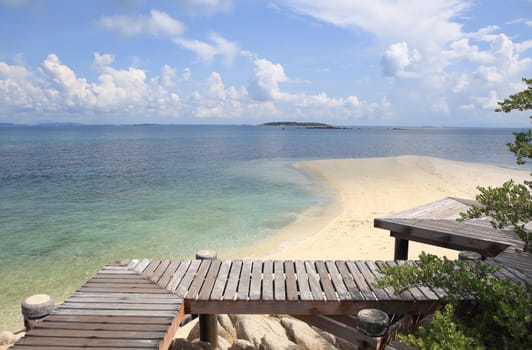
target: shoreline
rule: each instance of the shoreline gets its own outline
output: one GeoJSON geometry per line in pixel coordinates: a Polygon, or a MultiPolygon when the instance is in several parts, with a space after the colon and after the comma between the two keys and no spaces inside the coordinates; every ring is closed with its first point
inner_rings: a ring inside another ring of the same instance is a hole
{"type": "MultiPolygon", "coordinates": [[[[466,198],[474,198],[478,191],[476,186],[498,186],[510,178],[520,182],[530,178],[529,171],[490,165],[446,160],[438,158],[408,155],[395,157],[315,160],[296,162],[294,166],[307,174],[330,190],[332,195],[330,203],[320,210],[312,208],[301,214],[295,222],[282,229],[271,237],[259,242],[255,246],[237,250],[239,258],[288,259],[325,259],[329,260],[350,259],[384,260],[393,258],[394,240],[387,231],[373,227],[373,219],[392,213],[405,210],[450,196],[466,198]]],[[[459,252],[452,250],[419,243],[411,241],[409,259],[415,259],[422,251],[456,260],[459,252]]]]}

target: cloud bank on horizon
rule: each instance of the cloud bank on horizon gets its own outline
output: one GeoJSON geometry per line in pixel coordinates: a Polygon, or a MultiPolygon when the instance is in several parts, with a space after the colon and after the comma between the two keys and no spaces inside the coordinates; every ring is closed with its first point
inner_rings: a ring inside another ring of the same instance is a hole
{"type": "Polygon", "coordinates": [[[532,77],[532,19],[522,15],[532,13],[532,1],[512,0],[507,3],[448,0],[361,1],[273,0],[268,2],[220,0],[133,1],[47,2],[36,0],[0,0],[0,33],[3,44],[0,48],[0,122],[31,123],[42,121],[63,121],[95,124],[118,123],[192,123],[251,124],[272,120],[322,121],[340,125],[529,126],[527,114],[510,116],[494,112],[497,101],[525,88],[522,77],[532,77]]]}

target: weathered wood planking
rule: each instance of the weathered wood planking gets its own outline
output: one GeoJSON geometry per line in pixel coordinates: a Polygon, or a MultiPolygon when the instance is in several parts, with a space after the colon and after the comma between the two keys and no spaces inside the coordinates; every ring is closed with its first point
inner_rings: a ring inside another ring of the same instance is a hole
{"type": "MultiPolygon", "coordinates": [[[[494,261],[503,265],[508,269],[514,269],[527,277],[523,279],[529,283],[532,272],[532,255],[520,252],[524,244],[511,229],[500,230],[494,229],[489,222],[489,218],[477,219],[470,219],[460,222],[456,220],[461,212],[465,212],[473,205],[478,204],[477,201],[450,197],[402,212],[391,214],[384,218],[377,218],[373,221],[375,227],[391,230],[391,236],[396,238],[396,248],[399,241],[414,241],[459,250],[468,250],[475,251],[486,257],[493,257],[494,261]]],[[[532,222],[528,222],[527,226],[532,226],[532,222]]],[[[439,294],[438,290],[433,293],[439,294]]]]}
{"type": "Polygon", "coordinates": [[[179,298],[141,274],[147,270],[147,275],[159,282],[165,272],[170,266],[177,267],[170,260],[152,261],[145,259],[107,265],[63,303],[55,308],[51,315],[29,332],[14,345],[13,349],[116,349],[167,349],[184,314],[183,299],[179,298]]]}

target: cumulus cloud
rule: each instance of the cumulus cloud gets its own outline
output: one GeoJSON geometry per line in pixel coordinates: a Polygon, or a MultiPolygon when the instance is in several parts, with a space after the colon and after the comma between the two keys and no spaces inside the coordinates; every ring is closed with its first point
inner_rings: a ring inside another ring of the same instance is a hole
{"type": "Polygon", "coordinates": [[[285,73],[282,65],[273,63],[268,60],[256,58],[253,63],[255,65],[253,78],[251,80],[248,89],[251,98],[257,101],[271,101],[282,97],[282,93],[280,92],[279,83],[288,81],[288,78],[285,73]]]}
{"type": "Polygon", "coordinates": [[[191,70],[186,69],[179,73],[177,67],[163,65],[158,73],[150,77],[147,71],[134,67],[120,68],[114,67],[115,59],[113,54],[95,52],[92,67],[97,73],[97,77],[93,82],[79,76],[55,54],[49,54],[34,71],[22,65],[13,65],[0,61],[0,110],[4,116],[8,115],[12,118],[23,112],[51,113],[55,116],[67,115],[73,118],[82,118],[87,115],[97,116],[108,122],[107,116],[123,117],[125,122],[133,120],[158,121],[162,119],[175,122],[180,116],[203,118],[237,118],[241,117],[264,118],[282,114],[308,119],[324,117],[346,121],[361,118],[377,118],[386,116],[391,105],[385,97],[379,102],[368,102],[356,96],[338,97],[331,96],[324,92],[316,93],[291,93],[283,90],[282,84],[291,82],[281,64],[257,57],[252,61],[255,66],[248,86],[237,86],[226,84],[219,72],[211,72],[207,79],[200,81],[191,81],[191,70]]]}
{"type": "Polygon", "coordinates": [[[117,69],[110,66],[114,60],[113,55],[94,53],[94,67],[100,72],[96,82],[89,82],[84,78],[78,77],[72,69],[61,62],[58,56],[50,53],[35,71],[31,71],[24,67],[8,65],[4,62],[0,62],[0,100],[4,110],[14,112],[21,109],[29,111],[48,112],[63,112],[78,116],[95,113],[149,113],[156,110],[158,115],[173,113],[180,108],[180,98],[177,93],[166,88],[173,70],[169,67],[163,66],[161,75],[148,79],[144,70],[131,67],[124,69],[117,69]]]}
{"type": "Polygon", "coordinates": [[[413,74],[407,71],[406,69],[413,64],[419,61],[421,57],[417,50],[410,50],[406,42],[400,42],[391,45],[384,53],[381,59],[381,64],[384,76],[408,76],[413,74]]]}
{"type": "Polygon", "coordinates": [[[233,62],[238,53],[238,48],[237,44],[226,39],[216,33],[210,33],[209,37],[210,43],[202,41],[182,38],[178,38],[174,40],[175,43],[189,50],[193,51],[202,62],[211,63],[217,55],[218,56],[222,57],[225,63],[229,64],[233,62]]]}
{"type": "Polygon", "coordinates": [[[99,22],[102,27],[115,31],[124,36],[133,36],[143,34],[157,36],[168,36],[179,35],[183,33],[186,27],[179,21],[173,18],[166,13],[158,10],[152,9],[149,16],[128,16],[124,15],[108,16],[101,17],[99,22]]]}

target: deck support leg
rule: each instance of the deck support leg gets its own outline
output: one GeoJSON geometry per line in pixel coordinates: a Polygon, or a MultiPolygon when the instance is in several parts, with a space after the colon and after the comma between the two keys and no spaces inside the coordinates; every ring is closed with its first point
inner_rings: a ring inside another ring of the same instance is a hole
{"type": "Polygon", "coordinates": [[[396,236],[395,241],[394,256],[394,260],[408,260],[409,241],[404,239],[398,238],[396,236]]]}
{"type": "MultiPolygon", "coordinates": [[[[217,326],[218,326],[216,314],[199,314],[199,320],[200,340],[210,343],[213,349],[217,349],[218,345],[217,340],[218,335],[218,331],[217,326]]],[[[217,253],[212,250],[201,250],[196,252],[196,259],[205,260],[217,260],[217,253]]]]}

